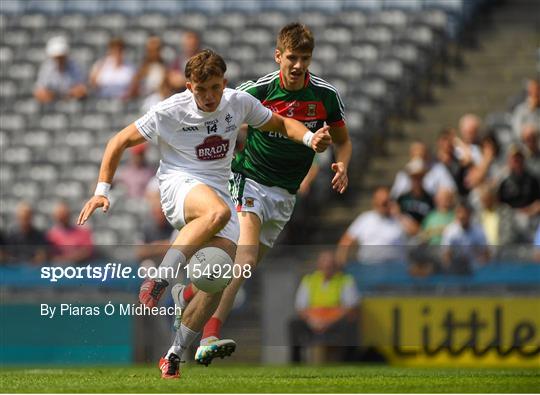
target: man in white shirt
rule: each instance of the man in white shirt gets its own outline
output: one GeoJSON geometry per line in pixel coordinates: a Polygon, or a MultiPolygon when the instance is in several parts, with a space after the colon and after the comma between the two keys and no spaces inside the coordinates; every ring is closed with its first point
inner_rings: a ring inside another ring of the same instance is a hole
{"type": "MultiPolygon", "coordinates": [[[[226,88],[225,63],[219,55],[210,50],[204,50],[191,58],[186,65],[187,90],[158,104],[142,117],[122,130],[110,140],[105,151],[95,194],[86,204],[79,215],[79,224],[83,224],[99,206],[106,212],[110,206],[108,196],[111,183],[122,154],[126,148],[150,141],[158,146],[161,158],[158,173],[162,208],[168,220],[179,232],[174,244],[167,252],[160,266],[160,277],[156,279],[145,279],[138,298],[147,308],[156,306],[165,289],[192,255],[203,246],[211,246],[221,248],[234,260],[239,232],[237,215],[231,215],[235,210],[227,188],[235,143],[240,125],[245,123],[266,131],[276,131],[297,142],[306,144],[318,152],[325,150],[332,141],[326,126],[315,133],[310,132],[301,122],[274,114],[249,94],[226,88]]],[[[180,359],[184,350],[194,341],[205,322],[210,318],[221,298],[221,292],[212,294],[201,291],[197,293],[183,313],[181,323],[172,346],[159,364],[162,378],[169,379],[179,378],[180,359]]],[[[235,351],[224,339],[216,343],[216,353],[235,351]]]]}
{"type": "Polygon", "coordinates": [[[404,229],[398,217],[392,214],[390,195],[388,188],[384,187],[380,187],[375,190],[372,201],[373,209],[358,216],[341,238],[338,245],[337,259],[340,264],[346,263],[350,251],[353,247],[358,246],[357,261],[363,264],[377,264],[387,262],[398,262],[403,261],[405,254],[405,249],[406,237],[404,229]]]}

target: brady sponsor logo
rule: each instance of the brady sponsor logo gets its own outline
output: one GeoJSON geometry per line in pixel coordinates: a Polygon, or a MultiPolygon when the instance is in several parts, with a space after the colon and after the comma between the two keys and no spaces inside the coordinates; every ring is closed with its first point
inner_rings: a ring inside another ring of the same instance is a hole
{"type": "Polygon", "coordinates": [[[194,132],[198,131],[198,127],[196,126],[187,126],[182,128],[182,131],[187,132],[194,132]]]}
{"type": "Polygon", "coordinates": [[[229,140],[223,138],[217,135],[206,137],[203,143],[195,147],[197,156],[198,159],[206,161],[211,160],[215,160],[224,158],[229,150],[230,145],[229,140]]]}

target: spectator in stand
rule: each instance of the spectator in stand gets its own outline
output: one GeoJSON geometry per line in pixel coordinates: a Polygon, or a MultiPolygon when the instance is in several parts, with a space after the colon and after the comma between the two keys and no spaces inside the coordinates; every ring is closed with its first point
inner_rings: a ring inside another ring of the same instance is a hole
{"type": "Polygon", "coordinates": [[[122,99],[126,97],[132,80],[135,74],[135,67],[124,59],[125,42],[120,38],[113,38],[108,45],[108,52],[106,56],[96,62],[93,66],[89,77],[90,87],[96,91],[97,96],[107,98],[113,98],[122,99]]]}
{"type": "Polygon", "coordinates": [[[145,195],[147,185],[154,176],[157,170],[148,165],[146,161],[146,151],[149,145],[145,144],[140,144],[130,149],[131,153],[129,163],[119,169],[116,180],[119,184],[125,187],[127,196],[130,198],[143,198],[145,195]]]}
{"type": "Polygon", "coordinates": [[[144,113],[148,112],[153,106],[164,100],[173,94],[174,92],[169,82],[168,74],[164,74],[163,79],[159,87],[158,91],[146,97],[143,102],[141,106],[141,111],[144,113]]]}
{"type": "Polygon", "coordinates": [[[536,262],[540,262],[540,225],[539,225],[536,231],[533,244],[534,246],[533,258],[536,262]]]}
{"type": "Polygon", "coordinates": [[[454,213],[453,209],[455,201],[455,192],[449,189],[441,188],[435,196],[435,209],[429,213],[422,223],[422,238],[430,245],[441,245],[442,235],[445,229],[454,219],[454,213]]]}
{"type": "Polygon", "coordinates": [[[8,259],[8,255],[6,249],[6,240],[0,228],[0,264],[4,264],[7,263],[8,259]]]}
{"type": "Polygon", "coordinates": [[[442,241],[443,249],[443,268],[447,274],[470,274],[476,262],[485,263],[489,260],[489,252],[484,232],[481,226],[472,222],[472,208],[464,200],[457,205],[455,213],[455,220],[447,226],[443,233],[442,241]]]}
{"type": "MultiPolygon", "coordinates": [[[[455,190],[456,186],[452,176],[444,165],[438,162],[434,163],[432,162],[429,151],[425,143],[418,141],[411,143],[409,151],[410,160],[417,159],[423,160],[427,168],[427,171],[423,179],[423,187],[426,192],[433,196],[442,187],[449,189],[455,190]]],[[[410,191],[411,187],[411,180],[406,170],[400,170],[396,176],[391,191],[391,195],[393,199],[397,199],[401,195],[410,191]]]]}
{"type": "Polygon", "coordinates": [[[522,233],[530,242],[534,231],[540,219],[540,181],[525,168],[525,155],[519,146],[514,145],[509,149],[508,160],[508,167],[509,173],[507,177],[503,179],[499,187],[498,194],[500,201],[507,204],[515,210],[515,216],[518,226],[522,233]]]}
{"type": "MultiPolygon", "coordinates": [[[[339,347],[332,353],[335,359],[342,361],[347,359],[347,352],[354,351],[353,347],[357,346],[357,315],[359,296],[353,277],[341,271],[335,259],[333,251],[323,251],[318,258],[316,272],[305,275],[302,279],[296,294],[295,307],[298,315],[290,323],[290,332],[293,362],[301,362],[301,348],[307,346],[339,347]]],[[[329,353],[319,359],[323,360],[330,356],[329,353]]]]}
{"type": "Polygon", "coordinates": [[[8,247],[8,251],[10,260],[20,263],[29,263],[39,265],[44,263],[47,259],[48,244],[44,233],[36,228],[33,224],[33,211],[31,206],[25,202],[20,202],[16,209],[16,224],[10,230],[6,239],[8,247]]]}
{"type": "Polygon", "coordinates": [[[41,103],[46,104],[54,100],[71,99],[83,99],[87,94],[87,89],[84,80],[83,74],[77,64],[68,57],[69,51],[69,45],[67,40],[63,35],[50,38],[46,46],[46,54],[48,58],[42,64],[39,70],[36,84],[34,94],[35,99],[41,103]]]}
{"type": "Polygon", "coordinates": [[[491,183],[499,183],[504,174],[505,164],[503,156],[501,155],[499,146],[493,134],[488,134],[482,138],[480,146],[482,153],[481,162],[470,169],[465,178],[465,182],[468,188],[473,189],[487,181],[491,183]]]}
{"type": "Polygon", "coordinates": [[[540,189],[539,180],[532,175],[525,167],[525,154],[519,146],[514,145],[509,149],[508,160],[508,165],[509,173],[507,177],[502,180],[498,191],[500,201],[509,205],[513,208],[524,212],[531,216],[536,215],[540,213],[540,189]]]}
{"type": "Polygon", "coordinates": [[[478,144],[480,136],[480,132],[482,121],[476,114],[466,114],[459,120],[459,126],[460,138],[455,138],[455,156],[460,160],[466,159],[470,158],[475,165],[478,165],[482,159],[482,153],[479,145],[478,144]]]}
{"type": "Polygon", "coordinates": [[[540,127],[532,124],[526,124],[523,128],[521,136],[521,141],[524,147],[526,158],[526,162],[525,160],[527,170],[534,176],[535,176],[537,180],[540,179],[540,154],[539,135],[540,127]]]}
{"type": "Polygon", "coordinates": [[[540,81],[532,79],[527,82],[527,99],[516,107],[512,115],[512,125],[515,135],[519,138],[525,124],[531,124],[536,125],[537,128],[540,128],[540,81]]]}
{"type": "Polygon", "coordinates": [[[166,66],[161,54],[162,47],[162,43],[160,38],[156,36],[150,36],[146,42],[144,59],[137,71],[131,82],[128,95],[130,98],[137,97],[146,97],[158,91],[166,74],[166,66]]]}
{"type": "Polygon", "coordinates": [[[375,190],[372,199],[372,205],[373,209],[358,216],[343,235],[340,240],[338,246],[337,257],[339,265],[344,265],[347,261],[351,251],[355,247],[359,247],[357,253],[357,262],[364,264],[377,264],[391,261],[394,262],[399,262],[403,261],[404,255],[404,246],[406,239],[405,229],[400,221],[399,217],[392,212],[392,204],[390,197],[389,189],[385,187],[380,187],[375,190]]]}
{"type": "Polygon", "coordinates": [[[149,211],[143,219],[141,236],[140,237],[140,243],[137,248],[137,257],[140,261],[149,260],[152,262],[146,262],[144,266],[157,266],[161,261],[166,252],[170,247],[170,242],[171,236],[174,230],[167,220],[162,210],[159,202],[155,201],[150,201],[149,211]]]}
{"type": "Polygon", "coordinates": [[[470,190],[465,181],[466,176],[473,164],[472,157],[469,150],[462,150],[462,155],[459,160],[456,156],[455,144],[456,140],[454,131],[445,128],[439,135],[437,142],[437,158],[440,163],[445,166],[451,175],[457,187],[457,190],[460,196],[467,196],[470,190]]]}
{"type": "Polygon", "coordinates": [[[186,89],[186,81],[184,73],[184,69],[188,59],[201,51],[201,41],[198,33],[194,31],[185,31],[182,37],[181,48],[181,52],[173,61],[169,68],[168,74],[171,87],[174,92],[180,92],[186,89]]]}
{"type": "Polygon", "coordinates": [[[492,184],[485,183],[478,188],[481,205],[480,209],[476,213],[475,222],[481,225],[486,237],[487,243],[491,246],[500,246],[509,245],[518,241],[518,235],[514,215],[512,210],[509,206],[498,201],[496,188],[492,184]]]}
{"type": "Polygon", "coordinates": [[[92,234],[90,230],[84,226],[75,226],[71,221],[70,209],[67,203],[63,202],[59,202],[55,208],[53,215],[54,225],[47,234],[47,238],[52,248],[52,261],[57,264],[64,265],[75,265],[83,263],[91,258],[94,250],[92,234]]]}
{"type": "Polygon", "coordinates": [[[423,188],[423,180],[427,170],[423,159],[415,158],[408,163],[405,168],[411,180],[411,187],[410,191],[399,196],[397,201],[401,214],[405,215],[410,223],[410,235],[416,235],[420,230],[423,219],[433,210],[434,206],[432,196],[423,188]]]}

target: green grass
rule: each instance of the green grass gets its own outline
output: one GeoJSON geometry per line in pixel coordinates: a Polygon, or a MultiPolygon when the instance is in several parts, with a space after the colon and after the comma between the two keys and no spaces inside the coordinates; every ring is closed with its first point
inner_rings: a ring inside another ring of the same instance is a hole
{"type": "Polygon", "coordinates": [[[357,365],[316,367],[310,366],[284,366],[274,367],[233,365],[204,367],[192,365],[183,366],[181,380],[160,380],[158,368],[146,367],[44,368],[1,368],[0,373],[0,392],[29,393],[65,392],[74,393],[80,392],[91,393],[158,393],[186,392],[227,393],[269,393],[276,392],[289,393],[310,392],[333,393],[354,392],[434,392],[469,393],[473,392],[500,393],[540,392],[540,369],[428,369],[357,365]]]}

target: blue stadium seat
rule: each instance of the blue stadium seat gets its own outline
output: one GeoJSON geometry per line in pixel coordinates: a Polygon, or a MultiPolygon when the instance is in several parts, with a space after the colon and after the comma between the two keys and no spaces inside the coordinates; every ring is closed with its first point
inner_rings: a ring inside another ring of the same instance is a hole
{"type": "Polygon", "coordinates": [[[301,0],[301,6],[303,10],[312,11],[314,10],[332,14],[341,11],[343,3],[341,0],[327,0],[323,1],[301,0]]]}
{"type": "Polygon", "coordinates": [[[151,1],[144,1],[143,6],[144,11],[143,14],[147,12],[154,12],[159,13],[165,15],[176,14],[182,12],[184,9],[183,3],[176,0],[155,0],[151,1]]]}
{"type": "Polygon", "coordinates": [[[104,4],[105,3],[96,1],[97,2],[74,0],[64,0],[64,11],[68,13],[74,13],[93,14],[102,13],[104,4]]]}
{"type": "Polygon", "coordinates": [[[114,12],[120,12],[125,14],[138,15],[144,10],[143,5],[143,1],[139,0],[124,0],[120,1],[114,0],[102,0],[104,8],[105,13],[114,12]]]}
{"type": "Polygon", "coordinates": [[[302,4],[300,1],[280,0],[260,0],[261,9],[262,11],[267,10],[274,10],[289,14],[293,14],[299,12],[302,8],[302,4]]]}
{"type": "MultiPolygon", "coordinates": [[[[226,5],[224,1],[216,0],[203,0],[205,1],[197,0],[187,0],[183,2],[184,10],[188,12],[199,12],[207,14],[219,14],[222,12],[227,10],[229,1],[226,5]]],[[[249,1],[245,3],[250,3],[249,1]]]]}
{"type": "Polygon", "coordinates": [[[383,2],[379,0],[343,0],[343,8],[346,9],[360,10],[371,11],[375,11],[381,9],[383,5],[383,2]]]}
{"type": "Polygon", "coordinates": [[[383,8],[388,9],[399,9],[409,11],[418,11],[422,9],[423,5],[423,0],[383,0],[383,8]]]}

